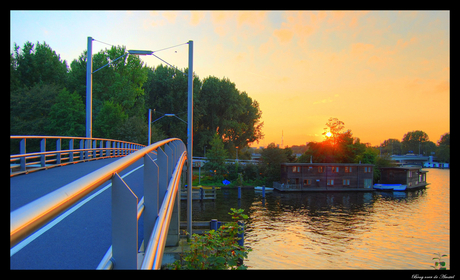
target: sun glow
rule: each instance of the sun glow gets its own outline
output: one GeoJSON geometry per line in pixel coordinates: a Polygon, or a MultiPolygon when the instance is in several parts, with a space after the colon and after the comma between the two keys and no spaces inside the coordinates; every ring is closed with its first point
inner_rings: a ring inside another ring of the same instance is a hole
{"type": "Polygon", "coordinates": [[[331,132],[327,132],[325,135],[328,137],[331,137],[332,135],[332,133],[331,132]]]}

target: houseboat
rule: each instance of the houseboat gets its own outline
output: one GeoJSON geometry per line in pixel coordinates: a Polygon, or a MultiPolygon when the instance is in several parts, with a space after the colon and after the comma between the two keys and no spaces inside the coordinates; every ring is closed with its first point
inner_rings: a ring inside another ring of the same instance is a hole
{"type": "Polygon", "coordinates": [[[279,191],[373,191],[373,173],[374,165],[370,164],[338,163],[281,163],[281,182],[274,182],[273,187],[279,191]]]}
{"type": "Polygon", "coordinates": [[[429,183],[426,182],[426,174],[428,171],[421,170],[420,167],[414,166],[412,167],[390,167],[380,168],[381,173],[381,177],[378,183],[373,186],[375,190],[392,191],[404,191],[425,188],[429,183]]]}

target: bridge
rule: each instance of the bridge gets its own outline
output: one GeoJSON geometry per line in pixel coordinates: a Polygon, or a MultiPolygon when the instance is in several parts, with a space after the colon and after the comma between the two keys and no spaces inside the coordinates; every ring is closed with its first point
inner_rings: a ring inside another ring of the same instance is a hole
{"type": "Polygon", "coordinates": [[[10,136],[11,150],[18,149],[14,146],[19,144],[19,153],[10,156],[10,269],[160,269],[165,246],[177,246],[180,239],[180,188],[185,186],[185,173],[187,154],[185,144],[178,138],[167,139],[147,146],[112,139],[48,136],[10,136]],[[39,147],[40,151],[27,152],[27,146],[39,147]],[[54,150],[47,150],[51,145],[54,150]]]}

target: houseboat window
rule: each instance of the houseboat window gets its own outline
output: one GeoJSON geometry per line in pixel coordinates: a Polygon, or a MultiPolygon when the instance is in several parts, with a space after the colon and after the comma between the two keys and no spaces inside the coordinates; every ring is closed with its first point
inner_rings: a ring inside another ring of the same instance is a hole
{"type": "Polygon", "coordinates": [[[334,180],[332,179],[328,179],[327,181],[327,185],[334,185],[334,180]]]}
{"type": "Polygon", "coordinates": [[[350,185],[350,180],[348,179],[343,179],[343,185],[350,185]]]}
{"type": "Polygon", "coordinates": [[[295,173],[299,173],[300,171],[300,166],[294,166],[292,171],[295,173]]]}
{"type": "Polygon", "coordinates": [[[339,171],[339,167],[332,167],[332,172],[334,173],[338,173],[339,171]]]}
{"type": "Polygon", "coordinates": [[[324,167],[320,166],[318,168],[318,173],[323,173],[323,168],[324,167]]]}
{"type": "Polygon", "coordinates": [[[304,185],[311,185],[311,179],[304,179],[304,185]]]}
{"type": "Polygon", "coordinates": [[[372,172],[372,168],[370,167],[364,167],[364,172],[367,173],[371,173],[372,172]]]}
{"type": "Polygon", "coordinates": [[[345,172],[347,173],[351,173],[352,171],[352,167],[350,166],[351,167],[345,166],[345,172]]]}

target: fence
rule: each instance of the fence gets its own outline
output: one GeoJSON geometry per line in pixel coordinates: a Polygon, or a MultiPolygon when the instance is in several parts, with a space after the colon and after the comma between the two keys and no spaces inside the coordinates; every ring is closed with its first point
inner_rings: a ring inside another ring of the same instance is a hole
{"type": "Polygon", "coordinates": [[[108,181],[112,180],[112,244],[97,268],[134,269],[156,269],[160,268],[164,247],[172,232],[172,237],[178,241],[180,237],[179,206],[178,192],[182,170],[187,157],[184,144],[180,139],[172,138],[158,142],[126,156],[56,190],[10,213],[10,248],[29,236],[41,227],[77,203],[81,199],[108,181]],[[144,158],[144,196],[139,203],[138,199],[118,174],[141,158],[144,158]],[[137,247],[138,218],[144,214],[144,237],[145,251],[140,254],[137,247]],[[153,151],[157,151],[157,159],[153,161],[150,155],[153,151]]]}
{"type": "Polygon", "coordinates": [[[70,137],[60,136],[10,136],[10,151],[18,151],[15,145],[19,140],[19,154],[10,155],[10,176],[13,176],[52,167],[92,160],[115,157],[121,157],[132,153],[146,146],[129,142],[110,139],[98,138],[70,137]],[[27,152],[27,141],[33,142],[32,149],[39,149],[39,151],[27,152]],[[63,144],[64,141],[68,141],[68,149],[64,149],[63,144]],[[80,148],[74,149],[78,142],[80,148]],[[38,146],[36,140],[40,141],[38,146]]]}

